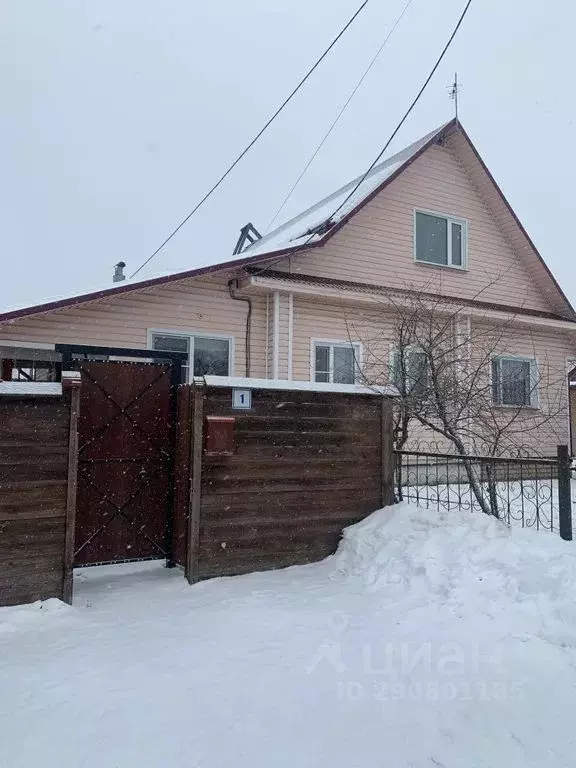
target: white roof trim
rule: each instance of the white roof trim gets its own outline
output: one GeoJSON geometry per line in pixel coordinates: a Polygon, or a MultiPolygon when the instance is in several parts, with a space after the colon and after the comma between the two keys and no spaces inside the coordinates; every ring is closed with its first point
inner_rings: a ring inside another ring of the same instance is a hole
{"type": "Polygon", "coordinates": [[[367,395],[365,394],[395,396],[399,395],[395,386],[376,386],[372,387],[356,385],[333,384],[302,381],[237,377],[228,377],[208,375],[203,377],[196,377],[194,381],[212,387],[219,387],[253,389],[269,390],[302,391],[367,395]]]}

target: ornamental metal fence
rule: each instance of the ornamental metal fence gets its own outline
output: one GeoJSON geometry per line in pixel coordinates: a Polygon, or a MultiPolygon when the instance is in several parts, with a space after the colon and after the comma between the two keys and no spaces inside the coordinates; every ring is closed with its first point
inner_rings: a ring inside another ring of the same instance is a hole
{"type": "Polygon", "coordinates": [[[490,514],[512,526],[557,532],[566,540],[572,540],[572,512],[570,455],[567,446],[558,446],[557,455],[549,458],[533,457],[510,458],[485,456],[471,456],[411,451],[395,451],[395,495],[397,501],[409,501],[423,507],[449,510],[457,508],[490,514]]]}

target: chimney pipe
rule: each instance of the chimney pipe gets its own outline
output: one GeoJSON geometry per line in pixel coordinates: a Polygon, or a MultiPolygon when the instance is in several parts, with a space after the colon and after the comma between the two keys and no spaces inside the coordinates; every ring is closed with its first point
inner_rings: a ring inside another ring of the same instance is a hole
{"type": "Polygon", "coordinates": [[[126,277],[123,271],[126,266],[126,262],[120,261],[115,266],[115,270],[113,276],[113,282],[117,282],[122,281],[126,279],[126,277]]]}

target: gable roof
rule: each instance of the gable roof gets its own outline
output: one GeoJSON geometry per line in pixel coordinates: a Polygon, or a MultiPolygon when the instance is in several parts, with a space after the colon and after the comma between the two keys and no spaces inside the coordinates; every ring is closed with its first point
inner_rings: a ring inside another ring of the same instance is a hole
{"type": "Polygon", "coordinates": [[[329,232],[331,227],[339,223],[370,199],[374,192],[378,192],[394,177],[403,170],[425,149],[437,141],[453,122],[446,123],[374,167],[368,174],[359,176],[314,205],[247,247],[242,253],[254,255],[274,252],[286,248],[310,243],[318,244],[329,232]],[[317,228],[324,230],[322,234],[314,234],[317,228]]]}
{"type": "Polygon", "coordinates": [[[375,167],[364,177],[358,177],[245,249],[239,258],[194,269],[172,273],[140,281],[126,282],[100,290],[11,311],[0,313],[0,324],[11,320],[70,307],[124,293],[227,270],[277,262],[285,256],[323,246],[360,210],[405,170],[428,148],[455,135],[460,135],[464,138],[469,157],[479,164],[496,194],[500,208],[514,228],[517,243],[527,246],[548,285],[548,295],[556,296],[562,315],[575,319],[576,313],[572,306],[500,189],[459,121],[454,118],[375,167]]]}

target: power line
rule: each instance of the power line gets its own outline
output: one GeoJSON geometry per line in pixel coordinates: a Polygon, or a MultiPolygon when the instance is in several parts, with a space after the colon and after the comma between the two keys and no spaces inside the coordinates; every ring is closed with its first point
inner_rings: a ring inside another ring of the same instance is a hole
{"type": "Polygon", "coordinates": [[[396,19],[390,30],[374,56],[353,89],[332,123],[304,167],[302,171],[294,183],[266,228],[265,233],[269,231],[284,209],[289,200],[333,131],[364,81],[372,69],[387,43],[414,0],[407,0],[401,12],[396,19]]]}
{"type": "Polygon", "coordinates": [[[336,44],[368,4],[369,0],[364,0],[341,30],[289,95],[240,154],[236,158],[218,180],[201,199],[178,225],[161,244],[130,276],[131,279],[137,274],[159,253],[174,236],[191,218],[222,183],[236,166],[255,144],[288,104],[315,71],[336,44]]]}
{"type": "MultiPolygon", "coordinates": [[[[330,221],[344,206],[356,192],[382,157],[406,120],[416,105],[439,66],[455,37],[465,17],[473,0],[468,0],[447,42],[429,74],[414,99],[382,149],[366,171],[354,187],[346,197],[325,221],[330,221]]],[[[257,270],[259,272],[269,268],[285,258],[285,256],[281,256],[257,270]]],[[[305,247],[314,238],[316,233],[312,232],[309,237],[299,248],[305,247]]]]}
{"type": "MultiPolygon", "coordinates": [[[[359,181],[328,219],[332,219],[343,207],[348,202],[380,160],[414,108],[437,70],[456,35],[463,21],[473,0],[468,0],[459,18],[457,23],[435,64],[409,107],[384,146],[359,181]]],[[[315,235],[312,234],[307,242],[315,235]]]]}

